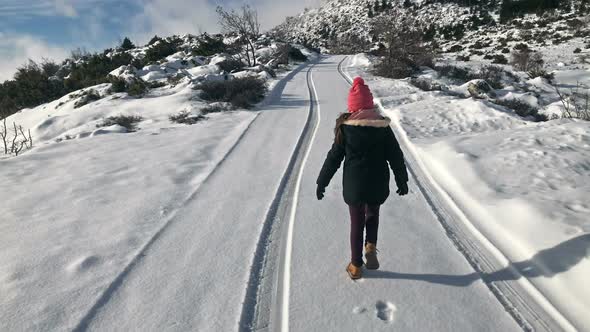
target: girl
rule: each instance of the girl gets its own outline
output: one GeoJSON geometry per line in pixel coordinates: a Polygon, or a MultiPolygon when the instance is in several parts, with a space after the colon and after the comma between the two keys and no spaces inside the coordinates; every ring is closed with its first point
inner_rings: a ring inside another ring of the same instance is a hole
{"type": "Polygon", "coordinates": [[[375,109],[372,95],[362,78],[356,77],[348,97],[348,113],[341,114],[336,122],[334,143],[326,158],[317,180],[317,199],[322,200],[325,190],[344,158],[343,197],[349,208],[351,223],[350,241],[351,247],[351,260],[346,269],[351,279],[359,279],[362,275],[363,233],[366,227],[366,238],[364,242],[366,265],[366,269],[379,269],[379,264],[376,253],[376,249],[379,220],[379,209],[389,196],[389,176],[388,162],[394,174],[398,189],[397,193],[401,196],[408,194],[408,177],[403,154],[391,128],[389,119],[381,116],[375,109]]]}

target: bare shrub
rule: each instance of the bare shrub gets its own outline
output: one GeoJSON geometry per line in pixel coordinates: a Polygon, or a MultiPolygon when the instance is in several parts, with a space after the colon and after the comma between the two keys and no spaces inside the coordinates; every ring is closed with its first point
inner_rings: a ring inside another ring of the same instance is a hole
{"type": "Polygon", "coordinates": [[[186,111],[182,111],[179,113],[174,115],[170,115],[169,118],[170,121],[175,123],[191,125],[195,124],[201,121],[206,119],[206,117],[202,115],[195,115],[190,112],[186,111]]]}
{"type": "Polygon", "coordinates": [[[528,47],[523,47],[521,48],[516,48],[512,51],[511,56],[511,60],[510,64],[517,70],[526,72],[543,68],[544,64],[544,61],[541,53],[530,50],[528,47]]]}
{"type": "Polygon", "coordinates": [[[577,119],[585,120],[590,122],[590,95],[588,91],[582,92],[580,91],[581,87],[578,82],[577,87],[569,91],[571,93],[563,93],[557,86],[556,89],[557,93],[564,108],[562,112],[562,118],[577,119]]]}
{"type": "Polygon", "coordinates": [[[18,125],[13,121],[12,138],[9,137],[9,130],[6,123],[6,118],[2,121],[2,126],[0,129],[0,137],[2,140],[5,155],[13,154],[17,156],[25,149],[31,149],[33,146],[33,142],[30,130],[28,130],[28,136],[25,132],[22,126],[18,125]]]}
{"type": "Polygon", "coordinates": [[[103,122],[97,125],[97,128],[103,127],[107,127],[115,125],[121,126],[125,128],[130,132],[136,131],[137,122],[138,123],[144,119],[140,116],[132,115],[119,115],[117,116],[112,116],[107,118],[103,120],[103,122]]]}
{"type": "Polygon", "coordinates": [[[258,15],[256,10],[247,5],[241,6],[241,11],[237,13],[234,9],[228,11],[219,5],[216,10],[219,17],[219,23],[222,29],[223,30],[228,33],[237,35],[239,37],[239,41],[246,47],[245,55],[249,66],[256,66],[256,50],[254,44],[255,40],[260,36],[260,25],[258,19],[258,15]]]}

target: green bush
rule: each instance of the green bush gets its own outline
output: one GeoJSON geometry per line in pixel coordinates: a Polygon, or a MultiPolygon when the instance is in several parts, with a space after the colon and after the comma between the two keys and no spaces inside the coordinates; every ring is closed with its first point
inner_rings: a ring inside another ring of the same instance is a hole
{"type": "Polygon", "coordinates": [[[109,89],[109,93],[117,93],[126,92],[127,90],[127,84],[125,80],[121,78],[113,76],[109,76],[108,79],[109,83],[111,83],[111,87],[109,89]]]}
{"type": "Polygon", "coordinates": [[[476,78],[485,80],[492,88],[496,89],[500,89],[504,87],[502,82],[504,75],[505,71],[502,67],[496,66],[484,66],[471,78],[476,78]]]}
{"type": "Polygon", "coordinates": [[[494,54],[492,58],[492,63],[499,64],[508,64],[508,59],[502,54],[494,54]]]}
{"type": "Polygon", "coordinates": [[[252,77],[247,77],[224,81],[208,81],[201,84],[198,88],[202,90],[200,97],[205,100],[210,101],[215,101],[230,102],[234,107],[241,108],[250,108],[252,105],[262,101],[267,90],[267,87],[264,81],[260,79],[252,77]]]}
{"type": "Polygon", "coordinates": [[[205,115],[208,114],[213,113],[217,113],[222,112],[227,110],[228,109],[224,107],[219,105],[209,105],[201,109],[201,114],[205,115]]]}
{"type": "Polygon", "coordinates": [[[457,55],[456,60],[457,61],[463,61],[465,62],[470,61],[470,57],[469,55],[465,55],[459,54],[461,55],[457,55]]]}
{"type": "Polygon", "coordinates": [[[522,117],[526,117],[530,116],[534,118],[538,122],[547,121],[548,119],[546,115],[537,113],[540,111],[538,109],[528,104],[517,99],[506,99],[504,100],[495,100],[494,103],[505,107],[514,110],[516,114],[522,117]]]}
{"type": "Polygon", "coordinates": [[[150,44],[152,45],[146,52],[144,60],[149,63],[150,62],[157,62],[177,52],[177,47],[172,43],[165,40],[159,40],[159,43],[150,44]]]}
{"type": "Polygon", "coordinates": [[[119,115],[117,116],[112,116],[105,119],[101,123],[96,126],[98,128],[103,127],[107,127],[115,125],[119,125],[126,128],[130,132],[134,132],[136,129],[137,123],[141,122],[144,119],[140,116],[132,115],[119,115]]]}
{"type": "Polygon", "coordinates": [[[220,62],[216,64],[220,67],[220,69],[228,73],[238,71],[244,68],[244,65],[240,60],[232,58],[227,58],[229,59],[224,60],[220,62]]]}
{"type": "Polygon", "coordinates": [[[202,115],[193,116],[190,112],[186,111],[181,111],[180,113],[173,115],[169,115],[169,120],[174,123],[193,125],[201,121],[206,119],[206,117],[202,115]]]}
{"type": "Polygon", "coordinates": [[[435,69],[439,74],[441,76],[462,81],[468,81],[471,75],[468,69],[461,67],[450,65],[443,65],[441,66],[436,66],[435,69]]]}
{"type": "Polygon", "coordinates": [[[198,46],[192,49],[192,55],[211,56],[217,54],[226,52],[227,46],[224,44],[222,35],[217,35],[211,36],[207,34],[204,34],[198,37],[198,46]]]}
{"type": "Polygon", "coordinates": [[[148,90],[148,86],[144,80],[140,79],[136,79],[127,85],[127,92],[129,96],[136,97],[142,97],[148,90]]]}
{"type": "Polygon", "coordinates": [[[302,53],[300,49],[291,46],[289,49],[289,51],[288,55],[290,59],[295,61],[304,62],[308,60],[308,57],[302,53]]]}

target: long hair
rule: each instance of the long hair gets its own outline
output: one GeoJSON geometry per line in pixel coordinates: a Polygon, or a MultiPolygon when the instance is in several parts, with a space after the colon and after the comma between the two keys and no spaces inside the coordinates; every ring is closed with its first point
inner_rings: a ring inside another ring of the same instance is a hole
{"type": "Polygon", "coordinates": [[[334,144],[343,144],[343,137],[341,125],[349,118],[351,114],[349,113],[342,113],[336,120],[336,125],[334,130],[335,136],[334,144]]]}

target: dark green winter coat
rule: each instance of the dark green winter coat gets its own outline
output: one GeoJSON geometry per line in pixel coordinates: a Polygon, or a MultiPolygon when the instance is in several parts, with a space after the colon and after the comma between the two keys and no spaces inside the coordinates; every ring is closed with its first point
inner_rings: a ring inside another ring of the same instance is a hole
{"type": "Polygon", "coordinates": [[[337,122],[336,133],[337,137],[326,158],[317,180],[318,187],[326,188],[344,159],[343,180],[343,193],[344,201],[350,205],[364,204],[379,205],[383,204],[390,194],[389,185],[390,178],[389,167],[393,171],[398,188],[402,183],[407,183],[408,177],[403,154],[392,130],[389,125],[390,120],[379,115],[373,111],[366,110],[356,114],[341,116],[337,122]]]}

